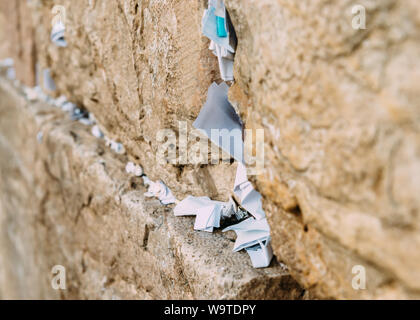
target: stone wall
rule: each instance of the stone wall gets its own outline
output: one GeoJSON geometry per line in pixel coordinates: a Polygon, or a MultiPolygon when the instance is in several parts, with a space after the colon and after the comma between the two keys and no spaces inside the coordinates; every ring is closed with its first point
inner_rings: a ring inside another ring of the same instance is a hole
{"type": "MultiPolygon", "coordinates": [[[[420,127],[420,83],[419,41],[420,5],[414,0],[381,0],[357,1],[367,8],[367,29],[355,31],[351,26],[353,1],[291,0],[225,0],[238,37],[238,46],[235,62],[235,81],[228,96],[249,129],[265,129],[265,173],[253,179],[263,197],[272,232],[274,250],[278,260],[286,265],[294,279],[315,298],[420,298],[419,253],[420,127]],[[359,291],[352,288],[352,269],[356,264],[366,268],[367,288],[359,291]]],[[[215,165],[161,165],[156,162],[156,153],[160,145],[155,136],[160,129],[178,130],[179,121],[185,121],[190,129],[205,100],[207,89],[211,82],[220,80],[216,59],[208,49],[208,42],[201,34],[201,17],[207,1],[189,0],[136,1],[132,0],[104,1],[98,0],[20,1],[20,12],[30,13],[32,30],[22,34],[20,42],[9,39],[9,47],[23,46],[19,51],[21,57],[30,57],[33,49],[35,59],[17,59],[18,53],[9,48],[21,68],[35,71],[35,60],[40,70],[49,68],[57,85],[57,92],[93,113],[106,135],[124,144],[129,159],[142,165],[151,179],[162,179],[180,199],[189,194],[225,200],[231,191],[236,167],[230,163],[215,165]],[[50,10],[58,3],[66,8],[66,48],[57,48],[49,39],[53,15],[50,10]]],[[[75,161],[71,151],[63,152],[64,141],[51,143],[50,149],[25,149],[26,157],[36,154],[59,154],[43,164],[59,188],[50,194],[51,207],[67,208],[54,213],[59,221],[79,210],[61,206],[58,199],[76,207],[76,190],[82,190],[80,203],[91,203],[82,196],[99,192],[98,185],[93,190],[87,180],[104,179],[97,170],[91,169],[89,179],[75,178],[90,160],[87,150],[75,161]]],[[[115,239],[96,238],[96,247],[111,246],[118,252],[124,247],[122,237],[126,228],[138,232],[135,222],[119,221],[122,211],[129,215],[134,209],[124,207],[124,201],[111,201],[99,207],[107,212],[108,234],[115,234],[115,239]]],[[[131,259],[134,270],[116,270],[110,278],[116,286],[128,286],[126,279],[137,277],[136,283],[166,293],[160,297],[182,297],[181,293],[190,292],[186,297],[204,297],[203,286],[187,289],[178,284],[171,294],[159,288],[158,280],[146,284],[140,261],[131,259]]],[[[111,268],[113,257],[120,267],[126,261],[115,255],[85,268],[84,290],[74,291],[77,297],[106,297],[93,294],[98,285],[101,274],[101,268],[111,268]]],[[[59,248],[73,266],[83,244],[72,244],[79,236],[89,243],[89,231],[81,229],[59,248]]],[[[216,286],[211,297],[245,297],[241,292],[216,286]]],[[[4,140],[29,138],[29,133],[10,132],[0,127],[4,140]]],[[[231,272],[246,276],[248,271],[263,283],[266,276],[236,265],[231,272]]],[[[29,203],[30,185],[27,193],[12,188],[3,193],[28,195],[17,203],[29,203]]],[[[44,252],[30,252],[38,259],[56,256],[58,249],[44,252]]],[[[298,297],[292,290],[287,296],[282,290],[257,297],[298,297]]],[[[171,229],[172,217],[158,210],[156,220],[165,214],[162,227],[171,229]]],[[[18,72],[18,78],[28,84],[34,77],[28,72],[18,72]]],[[[110,197],[119,195],[118,184],[110,183],[115,189],[103,190],[110,197]]],[[[147,297],[135,285],[132,297],[147,297]]],[[[10,150],[21,152],[24,146],[12,143],[10,150]]],[[[108,169],[116,172],[119,164],[111,162],[108,169]]],[[[84,140],[76,140],[82,149],[89,148],[84,140]]],[[[45,242],[61,238],[48,233],[45,242]]],[[[132,257],[138,257],[138,252],[133,240],[132,257]]],[[[63,219],[58,225],[67,228],[70,223],[63,219]]],[[[102,229],[93,218],[91,228],[102,229]]],[[[171,267],[162,267],[162,273],[171,273],[171,267]]],[[[188,218],[185,222],[186,229],[193,229],[188,218]]],[[[35,189],[46,189],[45,185],[37,183],[35,189]]],[[[19,238],[24,249],[26,235],[19,238]]],[[[29,21],[20,14],[15,19],[29,21]]],[[[43,210],[32,208],[38,216],[43,210]]],[[[213,265],[204,270],[214,272],[213,265]]],[[[272,266],[263,272],[274,272],[272,266]]],[[[50,227],[56,229],[53,218],[50,227]]],[[[178,237],[176,226],[173,237],[178,237]]]]}
{"type": "Polygon", "coordinates": [[[114,154],[103,141],[92,136],[88,126],[70,120],[66,113],[45,102],[29,102],[19,87],[0,78],[0,207],[0,298],[37,299],[41,298],[86,299],[215,299],[299,299],[306,294],[291,276],[285,265],[275,262],[268,269],[253,269],[246,253],[232,254],[233,237],[221,233],[213,234],[194,232],[191,218],[176,218],[171,208],[162,206],[158,200],[145,199],[143,195],[146,191],[141,178],[131,177],[124,170],[127,160],[126,156],[114,154]],[[66,290],[54,290],[51,285],[52,269],[56,264],[66,267],[66,290]]]}

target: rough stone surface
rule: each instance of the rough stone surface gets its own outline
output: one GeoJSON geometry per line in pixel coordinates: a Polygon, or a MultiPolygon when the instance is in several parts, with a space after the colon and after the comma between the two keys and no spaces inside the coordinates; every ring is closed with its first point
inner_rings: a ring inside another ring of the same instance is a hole
{"type": "MultiPolygon", "coordinates": [[[[273,245],[277,258],[288,266],[293,277],[315,296],[325,298],[420,298],[420,292],[420,235],[419,198],[420,182],[420,61],[420,4],[414,0],[363,0],[356,2],[367,8],[367,30],[354,30],[351,26],[354,1],[292,0],[225,0],[239,39],[235,65],[235,84],[230,90],[230,99],[248,128],[265,130],[265,173],[255,178],[254,182],[264,197],[264,205],[272,229],[273,245]],[[357,291],[352,288],[352,267],[359,264],[366,268],[367,289],[357,291]]],[[[40,69],[51,68],[59,92],[94,113],[107,135],[124,143],[131,160],[141,164],[152,178],[164,180],[180,199],[188,193],[224,200],[230,194],[236,166],[227,163],[205,166],[158,164],[155,156],[160,144],[155,137],[160,129],[172,129],[178,132],[178,121],[186,121],[190,128],[204,101],[209,83],[219,79],[216,59],[207,50],[208,42],[200,33],[201,16],[207,1],[189,0],[136,1],[132,0],[105,1],[95,0],[62,1],[32,0],[30,4],[35,31],[37,59],[40,69]],[[51,9],[56,4],[65,5],[68,49],[57,48],[49,40],[52,18],[51,9]]],[[[60,161],[69,162],[65,155],[60,161]]]]}
{"type": "Polygon", "coordinates": [[[89,127],[70,121],[62,111],[44,103],[28,103],[19,91],[9,83],[0,79],[0,203],[0,298],[32,298],[135,299],[244,299],[282,298],[293,299],[302,297],[304,292],[290,275],[285,266],[276,262],[268,269],[253,269],[246,253],[232,253],[233,243],[231,235],[194,232],[192,217],[176,218],[171,208],[162,206],[158,200],[144,199],[145,190],[141,178],[131,178],[125,172],[126,157],[117,155],[90,134],[89,127]],[[55,264],[66,267],[67,290],[57,292],[51,288],[51,269],[55,264]],[[43,140],[37,143],[37,132],[43,132],[43,140]]]}
{"type": "Polygon", "coordinates": [[[5,27],[6,21],[6,19],[2,12],[0,12],[0,26],[2,26],[0,29],[0,58],[1,60],[5,59],[9,57],[9,42],[7,38],[7,34],[5,28],[3,28],[4,25],[5,27]]]}
{"type": "Polygon", "coordinates": [[[34,86],[36,82],[35,61],[35,49],[34,26],[32,22],[32,16],[27,0],[17,0],[13,1],[0,1],[0,58],[12,57],[15,62],[16,75],[23,83],[29,86],[34,86]]]}
{"type": "Polygon", "coordinates": [[[418,272],[420,264],[420,200],[418,196],[420,188],[420,99],[418,94],[420,87],[420,45],[420,4],[415,1],[358,1],[367,8],[367,30],[354,30],[351,26],[353,1],[246,1],[246,5],[242,2],[226,0],[238,34],[240,46],[236,59],[236,77],[238,86],[251,101],[249,105],[239,106],[250,127],[261,127],[265,129],[265,174],[257,177],[258,185],[265,197],[265,206],[268,210],[276,253],[291,269],[294,276],[306,287],[311,287],[323,297],[418,297],[420,292],[420,276],[418,272]],[[358,292],[351,288],[352,267],[359,264],[367,268],[367,290],[358,292]]]}
{"type": "Polygon", "coordinates": [[[157,131],[167,129],[179,133],[179,121],[185,121],[190,129],[205,100],[209,85],[219,78],[217,61],[208,49],[209,42],[201,36],[201,19],[204,6],[202,1],[132,1],[91,1],[79,0],[79,6],[73,6],[74,1],[59,1],[66,8],[66,39],[69,45],[64,49],[56,47],[48,40],[51,28],[53,1],[33,2],[34,20],[37,26],[36,35],[40,69],[50,68],[59,91],[94,113],[107,135],[123,143],[133,160],[142,164],[153,179],[163,179],[180,197],[188,194],[207,195],[216,199],[227,200],[233,183],[235,170],[228,164],[203,168],[191,165],[161,165],[156,163],[156,152],[163,144],[157,141],[157,131]],[[226,177],[231,177],[230,183],[226,184],[226,177]]]}

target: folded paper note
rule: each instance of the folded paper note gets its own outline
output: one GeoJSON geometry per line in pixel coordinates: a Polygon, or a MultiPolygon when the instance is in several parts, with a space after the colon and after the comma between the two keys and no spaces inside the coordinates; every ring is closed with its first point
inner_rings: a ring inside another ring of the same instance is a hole
{"type": "Polygon", "coordinates": [[[225,203],[224,203],[222,212],[221,217],[221,224],[225,227],[233,225],[238,223],[250,217],[251,217],[248,212],[239,207],[232,197],[230,197],[229,201],[225,203]]]}
{"type": "Polygon", "coordinates": [[[64,24],[60,21],[58,21],[53,27],[51,34],[51,41],[55,44],[60,47],[67,47],[67,43],[64,37],[65,32],[65,28],[64,24]]]}
{"type": "Polygon", "coordinates": [[[24,91],[28,100],[33,101],[39,100],[51,103],[55,105],[55,100],[50,98],[49,96],[44,93],[41,87],[37,86],[31,88],[29,87],[25,87],[24,91]]]}
{"type": "Polygon", "coordinates": [[[251,259],[252,263],[255,268],[260,268],[269,266],[271,260],[273,255],[270,243],[271,240],[270,235],[270,229],[266,219],[256,220],[254,218],[250,218],[242,222],[224,229],[223,232],[233,230],[237,235],[237,239],[236,239],[233,251],[235,252],[246,249],[251,259]]]}
{"type": "Polygon", "coordinates": [[[195,216],[200,208],[210,205],[212,202],[211,198],[205,197],[199,197],[187,196],[184,200],[180,201],[174,209],[174,215],[177,216],[195,216]]]}
{"type": "Polygon", "coordinates": [[[209,0],[209,8],[212,7],[215,9],[215,14],[216,16],[224,18],[226,13],[226,9],[224,4],[224,0],[209,0]]]}
{"type": "Polygon", "coordinates": [[[209,50],[211,50],[215,56],[219,56],[218,55],[217,49],[220,48],[220,55],[221,57],[231,61],[235,60],[234,59],[234,54],[219,45],[218,45],[213,41],[210,42],[209,50]]]}
{"type": "Polygon", "coordinates": [[[118,143],[114,141],[112,141],[110,146],[112,150],[118,154],[125,154],[125,150],[124,146],[120,143],[118,143]]]}
{"type": "Polygon", "coordinates": [[[197,197],[189,196],[178,203],[174,210],[175,216],[196,216],[194,228],[196,230],[202,231],[213,232],[214,228],[220,228],[220,222],[223,210],[225,209],[225,202],[214,201],[207,197],[197,197]]]}
{"type": "Polygon", "coordinates": [[[195,230],[213,232],[213,228],[220,228],[222,222],[231,224],[236,223],[248,217],[246,212],[244,212],[238,208],[232,198],[227,202],[214,201],[207,197],[197,197],[189,196],[178,203],[174,210],[175,216],[196,216],[194,227],[195,230]]]}
{"type": "Polygon", "coordinates": [[[222,231],[225,232],[231,230],[235,231],[237,235],[237,238],[233,249],[235,252],[258,244],[258,241],[265,241],[270,239],[270,229],[266,219],[258,220],[252,218],[243,221],[238,224],[226,228],[222,231]]]}
{"type": "Polygon", "coordinates": [[[233,157],[233,158],[239,162],[243,162],[244,155],[243,128],[241,120],[228,100],[228,87],[224,82],[219,85],[213,83],[209,88],[206,102],[201,110],[199,115],[193,124],[194,128],[201,130],[211,141],[233,157]]]}
{"type": "Polygon", "coordinates": [[[236,44],[237,40],[236,39],[236,35],[230,31],[229,27],[230,25],[228,17],[224,19],[226,31],[226,36],[222,37],[218,36],[218,31],[216,11],[214,7],[210,6],[206,11],[205,9],[204,15],[202,21],[202,31],[205,36],[217,44],[233,53],[235,52],[236,44]]]}
{"type": "Polygon", "coordinates": [[[95,116],[94,117],[93,113],[89,113],[89,118],[92,123],[95,124],[97,123],[95,116]]]}
{"type": "Polygon", "coordinates": [[[262,197],[260,193],[255,190],[252,184],[247,177],[246,167],[242,163],[238,163],[237,171],[234,186],[234,192],[241,202],[241,206],[245,209],[251,214],[258,220],[264,219],[266,216],[264,211],[262,207],[262,197]]]}
{"type": "Polygon", "coordinates": [[[94,125],[91,130],[92,135],[99,139],[104,137],[104,135],[100,129],[98,125],[94,125]]]}
{"type": "Polygon", "coordinates": [[[63,107],[61,107],[64,112],[69,112],[67,113],[73,114],[75,108],[76,109],[77,107],[78,106],[70,102],[66,102],[61,106],[63,107]]]}
{"type": "Polygon", "coordinates": [[[264,268],[269,266],[272,258],[273,256],[273,252],[270,241],[260,241],[259,244],[255,245],[256,246],[246,248],[246,250],[251,259],[252,264],[254,268],[264,268]]]}
{"type": "MultiPolygon", "coordinates": [[[[237,235],[233,251],[239,251],[245,249],[250,257],[253,267],[258,268],[266,267],[270,264],[273,254],[270,242],[270,229],[265,217],[265,213],[262,209],[261,196],[253,187],[247,178],[246,168],[239,162],[235,182],[235,188],[236,194],[246,205],[240,204],[249,212],[242,211],[232,198],[227,202],[214,201],[207,197],[197,197],[189,196],[178,203],[174,210],[175,216],[196,216],[194,227],[195,230],[213,232],[214,228],[220,228],[222,221],[230,223],[233,221],[242,221],[224,229],[223,232],[233,230],[237,235]],[[249,218],[248,212],[255,216],[249,218]]],[[[145,184],[151,184],[150,180],[146,177],[145,184]]]]}
{"type": "Polygon", "coordinates": [[[42,143],[43,139],[43,132],[41,131],[40,130],[37,134],[37,141],[40,143],[42,143]]]}
{"type": "Polygon", "coordinates": [[[11,67],[7,69],[6,74],[7,79],[11,80],[15,80],[16,78],[16,71],[14,67],[11,67]]]}
{"type": "Polygon", "coordinates": [[[51,76],[51,72],[50,69],[44,69],[43,74],[43,80],[44,88],[49,91],[54,91],[56,90],[56,86],[54,81],[51,76]]]}
{"type": "Polygon", "coordinates": [[[3,68],[9,68],[14,66],[14,60],[11,58],[7,58],[0,61],[0,67],[3,68]]]}
{"type": "Polygon", "coordinates": [[[221,74],[221,78],[225,81],[233,81],[234,79],[233,71],[234,69],[234,55],[230,52],[213,41],[211,41],[210,46],[209,48],[218,59],[220,74],[221,74]]]}
{"type": "Polygon", "coordinates": [[[62,108],[63,105],[67,102],[67,98],[63,95],[61,95],[61,96],[54,100],[53,103],[56,107],[58,107],[62,108]]]}
{"type": "Polygon", "coordinates": [[[234,81],[233,71],[234,63],[233,59],[237,44],[237,40],[235,32],[229,16],[226,10],[223,0],[210,0],[208,9],[204,13],[202,21],[202,26],[203,34],[211,40],[210,47],[209,48],[218,59],[219,66],[221,77],[224,81],[234,81]]]}
{"type": "Polygon", "coordinates": [[[0,68],[5,68],[6,70],[6,75],[7,79],[11,80],[15,80],[16,78],[16,71],[14,67],[14,60],[11,58],[7,58],[5,59],[0,61],[0,68]]]}
{"type": "Polygon", "coordinates": [[[141,166],[133,163],[134,162],[128,162],[125,169],[127,173],[132,174],[138,177],[142,176],[143,174],[143,170],[141,166]]]}
{"type": "Polygon", "coordinates": [[[120,143],[118,143],[112,140],[105,136],[105,144],[109,147],[115,152],[119,154],[125,154],[125,150],[124,146],[120,143]]]}
{"type": "Polygon", "coordinates": [[[89,119],[90,118],[84,117],[77,120],[79,121],[79,122],[87,126],[89,126],[93,124],[89,119]]]}
{"type": "Polygon", "coordinates": [[[220,224],[222,208],[221,204],[214,203],[214,204],[200,208],[197,212],[194,228],[196,230],[209,232],[213,232],[213,228],[219,228],[220,224]]]}
{"type": "Polygon", "coordinates": [[[35,101],[39,99],[39,94],[37,90],[36,91],[36,87],[33,88],[27,87],[24,88],[24,92],[26,96],[26,98],[30,101],[35,101]]]}
{"type": "MultiPolygon", "coordinates": [[[[71,120],[76,121],[81,121],[79,120],[84,119],[88,120],[88,115],[87,111],[81,109],[77,107],[75,108],[74,108],[72,113],[70,114],[71,120]]],[[[89,123],[90,125],[90,120],[89,123]]]]}
{"type": "Polygon", "coordinates": [[[143,180],[146,186],[148,186],[148,190],[144,195],[147,197],[154,197],[158,198],[161,202],[161,203],[165,205],[172,204],[176,202],[176,199],[169,188],[161,181],[155,182],[151,181],[148,177],[143,177],[143,180]]]}

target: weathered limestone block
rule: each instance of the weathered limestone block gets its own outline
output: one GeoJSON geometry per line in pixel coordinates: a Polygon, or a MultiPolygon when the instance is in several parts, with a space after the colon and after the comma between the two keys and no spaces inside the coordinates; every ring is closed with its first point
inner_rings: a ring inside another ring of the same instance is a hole
{"type": "Polygon", "coordinates": [[[419,3],[414,1],[358,1],[367,8],[367,30],[354,30],[351,25],[353,1],[240,1],[226,0],[240,42],[235,62],[237,86],[231,93],[231,100],[236,101],[248,127],[265,129],[265,174],[257,177],[258,186],[265,196],[265,207],[268,211],[275,251],[278,257],[290,267],[294,276],[306,287],[310,287],[321,296],[345,298],[392,297],[420,297],[420,232],[420,199],[418,195],[420,188],[420,99],[418,95],[420,88],[419,3]],[[365,266],[367,274],[367,290],[356,291],[351,287],[353,265],[365,266]],[[241,103],[243,95],[247,96],[251,103],[241,103]]]}
{"type": "Polygon", "coordinates": [[[190,217],[177,218],[170,207],[163,207],[158,200],[145,199],[143,194],[146,190],[141,178],[131,177],[125,173],[126,157],[115,154],[100,140],[93,137],[88,127],[70,120],[62,111],[44,103],[28,103],[19,90],[0,77],[0,186],[0,298],[158,299],[297,299],[304,296],[304,292],[290,275],[285,266],[276,262],[268,269],[253,269],[246,252],[232,253],[233,241],[231,235],[218,232],[214,234],[193,231],[194,218],[190,217]],[[67,290],[57,291],[51,288],[51,269],[55,264],[66,267],[67,290]],[[37,141],[38,132],[43,132],[42,141],[37,141]]]}

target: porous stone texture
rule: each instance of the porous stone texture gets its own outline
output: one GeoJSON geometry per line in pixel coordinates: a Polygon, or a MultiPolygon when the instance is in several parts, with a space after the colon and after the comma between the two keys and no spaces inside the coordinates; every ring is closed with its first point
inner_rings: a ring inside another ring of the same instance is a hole
{"type": "MultiPolygon", "coordinates": [[[[162,179],[180,196],[191,194],[207,195],[215,199],[227,200],[233,186],[234,170],[229,163],[218,166],[194,166],[182,161],[185,153],[179,157],[182,165],[162,165],[156,162],[156,154],[163,144],[156,139],[160,130],[171,130],[179,134],[179,121],[184,122],[190,133],[193,120],[197,117],[206,97],[208,88],[213,81],[219,78],[217,61],[208,49],[209,42],[201,36],[201,19],[204,7],[203,1],[92,1],[78,0],[78,5],[74,6],[74,1],[32,1],[40,70],[50,68],[57,85],[58,91],[95,114],[101,127],[108,136],[122,142],[133,160],[143,165],[152,179],[162,179]],[[49,41],[53,15],[50,11],[57,3],[65,7],[67,49],[59,48],[49,41]]],[[[191,139],[189,146],[195,142],[191,139]]]]}
{"type": "MultiPolygon", "coordinates": [[[[419,215],[420,165],[420,99],[417,94],[420,90],[420,4],[414,0],[325,1],[321,0],[225,0],[238,37],[238,46],[235,61],[235,83],[229,91],[230,101],[239,112],[247,128],[263,128],[265,133],[265,172],[253,179],[263,198],[271,229],[274,251],[278,259],[288,266],[293,277],[315,297],[326,298],[420,298],[420,219],[419,215]],[[367,23],[365,31],[352,29],[352,7],[357,4],[366,6],[367,23]],[[356,290],[352,287],[353,269],[358,264],[366,269],[366,290],[356,290]]],[[[156,137],[160,129],[171,129],[178,133],[179,121],[185,121],[190,129],[206,97],[207,88],[212,81],[220,81],[216,58],[208,51],[208,41],[201,34],[201,18],[208,1],[188,0],[136,1],[132,0],[102,1],[98,0],[56,1],[31,0],[29,4],[35,30],[34,41],[39,69],[50,68],[58,90],[55,94],[62,94],[92,112],[107,135],[123,143],[130,159],[142,165],[150,178],[163,180],[180,199],[189,194],[225,200],[231,192],[236,166],[229,163],[214,165],[159,164],[156,155],[162,144],[156,137]],[[65,14],[67,48],[58,48],[49,41],[53,5],[64,5],[65,14]]],[[[68,155],[62,155],[61,162],[69,162],[68,155]]]]}
{"type": "Polygon", "coordinates": [[[32,22],[32,18],[30,9],[26,0],[17,0],[13,1],[0,1],[0,58],[13,57],[16,64],[15,69],[17,78],[25,84],[29,86],[34,86],[36,82],[35,59],[36,54],[35,49],[34,26],[32,22]]]}
{"type": "Polygon", "coordinates": [[[274,262],[269,269],[253,269],[246,253],[232,253],[233,241],[230,234],[193,232],[193,217],[175,218],[171,207],[162,206],[158,200],[144,198],[145,189],[141,178],[131,177],[125,172],[126,156],[117,155],[105,146],[105,141],[94,138],[90,133],[90,127],[72,121],[62,111],[42,102],[28,102],[17,87],[0,78],[0,232],[0,298],[127,299],[295,299],[303,297],[305,293],[291,276],[284,265],[274,262]],[[56,264],[66,267],[66,290],[55,290],[51,287],[52,269],[56,264]]]}
{"type": "MultiPolygon", "coordinates": [[[[3,60],[9,57],[9,50],[10,52],[9,46],[9,42],[7,39],[7,35],[6,31],[3,27],[1,28],[0,29],[0,59],[3,60]]],[[[6,22],[6,20],[3,14],[0,11],[0,26],[4,26],[6,22]]]]}
{"type": "Polygon", "coordinates": [[[357,1],[367,9],[367,30],[354,30],[351,26],[353,1],[240,1],[226,0],[239,38],[239,47],[235,62],[237,85],[252,102],[240,106],[248,126],[265,128],[265,174],[257,176],[257,183],[265,198],[265,207],[268,212],[276,254],[290,267],[294,276],[306,287],[310,287],[324,297],[419,297],[420,289],[420,210],[420,121],[420,60],[420,28],[420,4],[416,1],[357,1]],[[367,271],[367,290],[354,291],[351,285],[353,265],[364,265],[367,271]]]}

